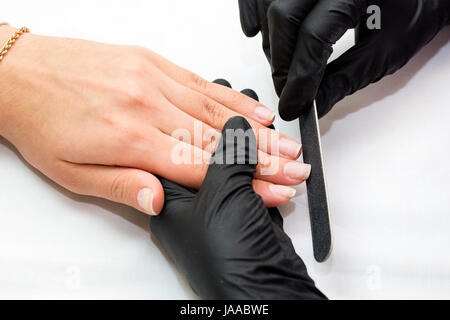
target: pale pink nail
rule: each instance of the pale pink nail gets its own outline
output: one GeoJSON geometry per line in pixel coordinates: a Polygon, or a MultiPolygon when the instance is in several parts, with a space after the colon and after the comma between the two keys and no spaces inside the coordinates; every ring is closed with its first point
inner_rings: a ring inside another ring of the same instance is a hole
{"type": "Polygon", "coordinates": [[[293,180],[301,181],[306,180],[309,178],[311,170],[311,165],[299,162],[288,162],[284,167],[284,174],[288,177],[293,180]]]}
{"type": "Polygon", "coordinates": [[[269,187],[273,194],[283,197],[293,198],[296,194],[296,189],[285,186],[279,185],[275,185],[273,184],[269,186],[269,187]]]}
{"type": "Polygon", "coordinates": [[[258,119],[259,119],[266,122],[271,122],[273,121],[275,117],[275,113],[272,111],[264,107],[260,106],[259,106],[255,108],[254,113],[258,119]]]}
{"type": "Polygon", "coordinates": [[[294,140],[283,138],[282,137],[279,141],[279,150],[280,154],[291,157],[295,159],[299,157],[301,151],[302,145],[294,140]]]}
{"type": "Polygon", "coordinates": [[[150,215],[154,216],[157,214],[154,212],[153,205],[153,200],[154,196],[152,190],[148,188],[144,188],[138,192],[137,199],[139,205],[143,210],[146,213],[150,215]]]}

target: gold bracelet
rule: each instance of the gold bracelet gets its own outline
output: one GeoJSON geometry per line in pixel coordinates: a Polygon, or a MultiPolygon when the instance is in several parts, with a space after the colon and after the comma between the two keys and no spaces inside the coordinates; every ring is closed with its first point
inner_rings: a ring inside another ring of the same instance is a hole
{"type": "Polygon", "coordinates": [[[5,45],[0,52],[0,62],[1,62],[6,54],[10,49],[12,46],[16,41],[22,34],[30,32],[29,28],[23,27],[19,29],[11,36],[11,37],[5,45]]]}

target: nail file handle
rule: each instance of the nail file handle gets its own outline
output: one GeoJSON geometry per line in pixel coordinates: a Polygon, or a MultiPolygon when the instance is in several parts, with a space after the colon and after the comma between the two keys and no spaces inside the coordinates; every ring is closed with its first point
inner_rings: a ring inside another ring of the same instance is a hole
{"type": "Polygon", "coordinates": [[[312,168],[310,176],[306,183],[311,226],[314,255],[316,261],[323,262],[327,260],[331,253],[332,249],[332,237],[326,181],[324,167],[321,144],[319,126],[316,103],[315,102],[309,111],[301,116],[299,120],[301,137],[303,148],[303,158],[305,163],[311,164],[312,168]]]}

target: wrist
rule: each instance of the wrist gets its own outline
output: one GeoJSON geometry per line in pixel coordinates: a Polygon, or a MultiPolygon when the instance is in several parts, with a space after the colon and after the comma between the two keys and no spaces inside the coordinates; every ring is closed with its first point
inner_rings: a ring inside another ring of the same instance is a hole
{"type": "MultiPolygon", "coordinates": [[[[11,47],[0,62],[0,136],[2,136],[9,140],[9,131],[14,125],[12,120],[16,117],[13,115],[19,112],[16,105],[14,105],[14,101],[17,100],[14,94],[16,92],[15,88],[16,76],[18,73],[15,67],[17,58],[17,54],[14,53],[21,49],[17,48],[26,40],[21,37],[11,47]]],[[[18,29],[8,25],[0,25],[0,50],[4,47],[11,38],[11,37],[18,29]]]]}
{"type": "Polygon", "coordinates": [[[17,29],[9,25],[5,25],[0,25],[0,49],[5,45],[11,36],[17,29]]]}

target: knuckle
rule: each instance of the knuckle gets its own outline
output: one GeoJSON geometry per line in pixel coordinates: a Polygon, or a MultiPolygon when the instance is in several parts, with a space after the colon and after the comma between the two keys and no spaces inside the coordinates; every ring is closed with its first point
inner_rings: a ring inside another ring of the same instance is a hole
{"type": "Polygon", "coordinates": [[[262,169],[267,169],[265,168],[271,167],[272,163],[271,158],[266,154],[262,152],[259,152],[258,157],[258,163],[262,169]]]}
{"type": "Polygon", "coordinates": [[[125,146],[129,149],[138,149],[143,146],[143,141],[146,141],[145,140],[141,133],[137,130],[129,126],[119,125],[114,128],[119,135],[118,139],[121,143],[121,145],[125,146]]]}
{"type": "Polygon", "coordinates": [[[140,79],[136,79],[132,85],[127,89],[125,90],[124,94],[124,98],[127,106],[132,107],[146,105],[147,103],[147,98],[146,93],[142,89],[140,83],[141,83],[140,79]]]}
{"type": "Polygon", "coordinates": [[[288,18],[290,12],[288,7],[284,5],[277,2],[274,2],[268,9],[267,14],[269,17],[274,19],[277,21],[283,20],[288,18]]]}
{"type": "Polygon", "coordinates": [[[192,77],[192,81],[195,87],[202,91],[207,90],[208,86],[208,81],[197,75],[196,74],[192,74],[191,77],[192,77]]]}
{"type": "Polygon", "coordinates": [[[207,98],[205,102],[204,100],[203,109],[206,118],[211,125],[216,128],[221,128],[225,122],[225,118],[226,118],[224,109],[216,103],[208,99],[207,98]]]}
{"type": "Polygon", "coordinates": [[[100,120],[99,121],[100,123],[107,128],[111,128],[116,129],[121,126],[121,121],[120,119],[114,111],[107,108],[98,108],[94,112],[93,117],[100,120]]]}
{"type": "Polygon", "coordinates": [[[328,27],[323,25],[319,25],[313,22],[306,21],[300,28],[300,37],[304,38],[308,41],[317,41],[321,43],[328,43],[331,45],[329,38],[330,38],[328,27]]]}
{"type": "Polygon", "coordinates": [[[144,58],[138,58],[133,58],[131,63],[127,67],[126,75],[118,88],[117,89],[121,97],[121,99],[127,106],[131,106],[142,105],[147,103],[147,93],[143,85],[147,82],[147,70],[148,68],[147,63],[144,58]]]}
{"type": "Polygon", "coordinates": [[[221,134],[220,134],[214,130],[207,134],[203,142],[203,150],[210,154],[214,153],[218,146],[221,138],[221,134]]]}
{"type": "Polygon", "coordinates": [[[112,112],[106,112],[100,115],[100,117],[104,125],[105,132],[109,132],[116,142],[121,146],[126,146],[127,148],[131,148],[141,143],[145,139],[142,133],[134,127],[128,124],[123,118],[112,112]]]}
{"type": "Polygon", "coordinates": [[[136,47],[132,47],[132,48],[129,53],[128,51],[127,59],[125,60],[124,67],[125,67],[127,72],[134,74],[140,74],[145,69],[148,64],[147,53],[146,55],[145,50],[144,48],[136,47]]]}
{"type": "Polygon", "coordinates": [[[231,91],[229,97],[230,104],[235,107],[238,108],[242,106],[248,106],[250,102],[251,104],[252,99],[241,93],[236,93],[238,92],[231,91]]]}
{"type": "Polygon", "coordinates": [[[127,172],[123,172],[119,174],[113,179],[113,180],[110,187],[109,194],[109,195],[113,200],[123,202],[127,200],[128,191],[131,185],[132,181],[131,177],[127,172]]]}
{"type": "Polygon", "coordinates": [[[308,23],[303,23],[300,29],[300,34],[303,36],[311,37],[313,36],[315,32],[313,27],[308,23]]]}

